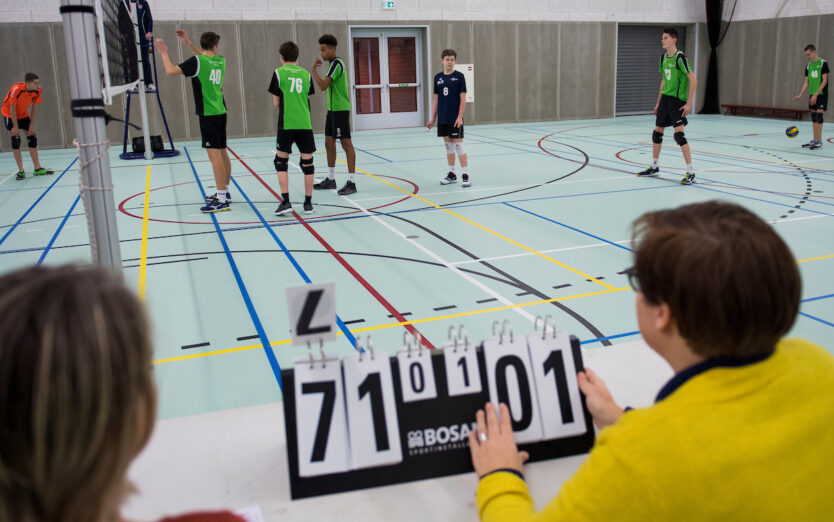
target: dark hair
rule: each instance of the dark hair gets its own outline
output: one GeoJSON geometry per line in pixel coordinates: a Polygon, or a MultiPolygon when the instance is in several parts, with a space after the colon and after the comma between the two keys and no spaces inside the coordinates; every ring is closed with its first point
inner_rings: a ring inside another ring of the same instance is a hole
{"type": "Polygon", "coordinates": [[[441,60],[443,59],[447,56],[452,56],[456,58],[457,57],[456,52],[452,49],[444,49],[441,53],[441,60]]]}
{"type": "Polygon", "coordinates": [[[663,33],[667,34],[671,37],[677,39],[679,38],[679,34],[678,30],[674,27],[666,27],[663,29],[663,33]]]}
{"type": "Polygon", "coordinates": [[[771,354],[777,341],[789,331],[797,316],[801,293],[801,280],[795,259],[788,247],[770,225],[743,207],[725,202],[710,201],[644,214],[633,224],[634,271],[640,291],[651,304],[667,304],[680,333],[693,351],[707,358],[722,356],[746,357],[771,354]]]}
{"type": "Polygon", "coordinates": [[[330,47],[337,47],[337,40],[334,35],[329,34],[325,34],[320,37],[318,41],[319,44],[323,44],[330,47]]]}
{"type": "Polygon", "coordinates": [[[299,48],[295,43],[291,41],[287,41],[282,44],[279,49],[279,53],[285,62],[296,62],[298,58],[299,54],[299,48]]]}
{"type": "Polygon", "coordinates": [[[811,44],[808,44],[804,49],[804,51],[816,51],[816,49],[815,45],[811,44]]]}
{"type": "Polygon", "coordinates": [[[25,74],[25,82],[31,82],[40,78],[36,75],[35,73],[29,72],[25,74]]]}
{"type": "Polygon", "coordinates": [[[204,50],[210,50],[217,46],[221,37],[216,33],[210,31],[202,33],[200,40],[201,48],[204,50]]]}

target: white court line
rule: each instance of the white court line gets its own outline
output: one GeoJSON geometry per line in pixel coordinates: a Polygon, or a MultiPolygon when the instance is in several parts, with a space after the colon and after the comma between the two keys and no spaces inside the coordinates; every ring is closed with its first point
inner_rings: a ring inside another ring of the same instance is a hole
{"type": "MultiPolygon", "coordinates": [[[[440,263],[464,279],[468,281],[505,305],[511,305],[515,304],[509,300],[468,274],[465,273],[458,268],[416,241],[408,237],[397,229],[382,219],[378,216],[373,214],[356,202],[345,196],[342,196],[344,200],[349,202],[365,214],[388,229],[401,238],[407,241],[439,263],[440,263]]],[[[513,310],[532,322],[535,322],[535,317],[524,309],[520,308],[513,308],[513,310]]]]}
{"type": "Polygon", "coordinates": [[[773,224],[789,222],[796,221],[801,221],[813,219],[817,219],[829,217],[834,217],[834,214],[828,214],[824,215],[821,214],[817,215],[801,217],[779,219],[769,221],[769,223],[773,224]]]}
{"type": "Polygon", "coordinates": [[[14,173],[9,175],[2,181],[0,181],[0,185],[2,185],[8,181],[12,176],[16,176],[16,173],[14,173]]]}
{"type": "MultiPolygon", "coordinates": [[[[528,252],[523,253],[485,258],[467,260],[451,263],[453,265],[457,266],[467,264],[478,263],[482,261],[490,261],[522,257],[530,256],[535,254],[528,252]]],[[[543,254],[565,251],[576,250],[606,246],[610,246],[610,243],[596,243],[594,244],[561,248],[538,251],[536,252],[543,254]]],[[[621,244],[631,243],[631,240],[622,240],[618,241],[614,241],[614,243],[621,244]]]]}
{"type": "Polygon", "coordinates": [[[44,229],[27,229],[23,231],[26,232],[40,232],[44,229]]]}

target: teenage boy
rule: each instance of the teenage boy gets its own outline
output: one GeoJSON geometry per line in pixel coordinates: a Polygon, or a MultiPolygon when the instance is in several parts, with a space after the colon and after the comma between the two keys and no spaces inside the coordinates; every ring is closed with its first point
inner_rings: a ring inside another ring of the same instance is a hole
{"type": "Polygon", "coordinates": [[[181,75],[191,77],[196,113],[198,117],[202,140],[202,147],[206,149],[214,174],[216,189],[215,195],[206,197],[208,203],[199,210],[208,213],[226,211],[230,210],[231,199],[227,189],[231,178],[231,164],[226,148],[226,130],[227,118],[226,107],[222,92],[226,63],[225,59],[217,54],[220,36],[213,32],[202,33],[200,40],[201,50],[192,45],[184,32],[178,31],[178,35],[195,54],[178,66],[173,65],[168,54],[167,44],[161,39],[156,40],[156,47],[162,59],[167,74],[172,76],[181,75]]]}
{"type": "Polygon", "coordinates": [[[800,99],[805,90],[809,89],[810,97],[809,106],[813,128],[813,139],[802,147],[814,150],[822,148],[822,140],[823,114],[827,107],[829,66],[827,62],[818,56],[817,49],[812,43],[805,47],[804,52],[809,62],[805,69],[805,79],[800,93],[792,99],[795,101],[800,99]]]}
{"type": "Polygon", "coordinates": [[[690,147],[685,137],[684,128],[688,124],[686,116],[691,113],[696,85],[696,78],[684,53],[675,48],[679,32],[673,27],[663,28],[662,46],[665,51],[661,57],[659,69],[662,77],[658,99],[653,111],[656,116],[656,126],[652,135],[653,149],[652,166],[636,174],[641,177],[655,177],[659,175],[659,159],[665,127],[674,127],[674,140],[681,148],[686,164],[686,175],[679,183],[686,185],[695,183],[695,175],[692,164],[690,147]]]}
{"type": "Polygon", "coordinates": [[[34,166],[34,175],[52,174],[53,171],[42,167],[39,162],[37,143],[37,137],[34,127],[35,117],[38,104],[42,103],[42,91],[39,78],[36,74],[31,72],[26,74],[23,82],[13,84],[4,99],[0,110],[2,114],[5,126],[11,138],[11,144],[18,169],[16,180],[24,180],[25,174],[22,160],[20,132],[25,130],[29,152],[34,166]],[[31,105],[31,113],[28,111],[31,105]]]}
{"type": "Polygon", "coordinates": [[[466,103],[466,85],[464,75],[454,69],[456,61],[456,52],[451,49],[444,49],[441,54],[441,59],[443,70],[434,77],[434,95],[432,116],[426,128],[430,129],[437,119],[437,136],[442,137],[444,141],[449,171],[446,177],[441,180],[440,184],[445,185],[457,182],[455,171],[455,154],[457,154],[462,170],[462,186],[467,187],[471,186],[468,168],[468,159],[463,145],[464,131],[463,119],[466,103]]]}
{"type": "Polygon", "coordinates": [[[316,149],[311,120],[309,96],[315,94],[311,74],[296,64],[300,50],[294,42],[289,41],[282,44],[278,50],[282,66],[274,71],[268,90],[273,96],[273,105],[278,108],[277,147],[274,164],[278,174],[282,200],[274,215],[292,212],[288,184],[288,165],[293,143],[297,145],[301,155],[300,166],[304,176],[305,186],[304,213],[313,214],[312,196],[314,177],[313,153],[316,149]]]}
{"type": "Polygon", "coordinates": [[[325,126],[325,145],[329,170],[328,177],[318,183],[314,184],[314,189],[336,189],[335,175],[336,153],[336,140],[338,138],[346,156],[349,175],[349,179],[343,187],[337,191],[339,195],[349,195],[357,192],[355,181],[355,151],[352,143],[350,129],[350,113],[351,107],[348,86],[348,74],[343,59],[337,56],[337,40],[333,35],[325,34],[318,39],[320,58],[316,58],[312,68],[312,75],[319,88],[327,92],[327,112],[325,126]],[[328,60],[330,64],[325,77],[321,79],[316,68],[323,64],[323,60],[328,60]]]}

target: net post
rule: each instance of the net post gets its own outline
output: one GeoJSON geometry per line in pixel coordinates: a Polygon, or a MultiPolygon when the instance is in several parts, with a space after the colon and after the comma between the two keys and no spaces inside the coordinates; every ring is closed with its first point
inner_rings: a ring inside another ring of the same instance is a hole
{"type": "MultiPolygon", "coordinates": [[[[132,24],[133,22],[135,36],[139,79],[138,89],[142,126],[143,137],[145,146],[144,156],[146,160],[153,160],[153,153],[151,149],[146,92],[146,84],[144,76],[144,59],[141,51],[142,43],[145,39],[145,35],[139,33],[139,28],[137,14],[137,9],[129,9],[132,24]]],[[[122,0],[126,2],[131,1],[135,4],[135,0],[122,0]]]]}

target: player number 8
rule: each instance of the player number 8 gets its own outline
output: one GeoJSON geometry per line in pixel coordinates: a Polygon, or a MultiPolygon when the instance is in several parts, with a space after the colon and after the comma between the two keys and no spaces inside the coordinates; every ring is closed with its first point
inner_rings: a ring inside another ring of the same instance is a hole
{"type": "Polygon", "coordinates": [[[449,92],[448,87],[444,87],[443,90],[443,94],[444,96],[448,96],[449,92]]]}

